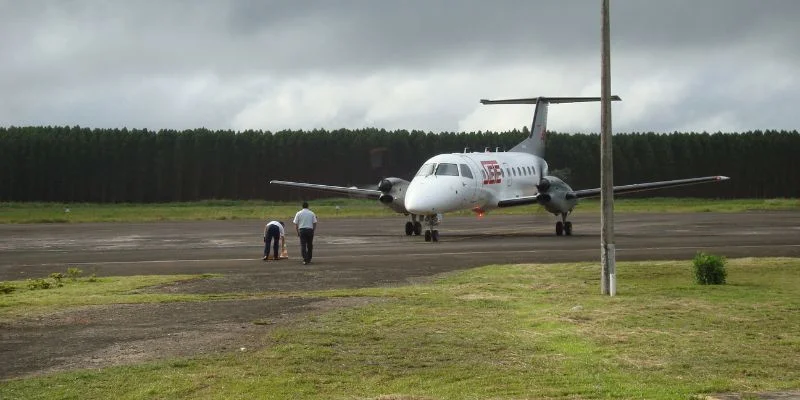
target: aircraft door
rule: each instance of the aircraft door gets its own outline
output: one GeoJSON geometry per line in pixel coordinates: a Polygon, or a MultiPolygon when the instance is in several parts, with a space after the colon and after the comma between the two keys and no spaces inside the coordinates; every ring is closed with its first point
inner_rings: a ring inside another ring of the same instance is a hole
{"type": "Polygon", "coordinates": [[[511,170],[506,162],[502,163],[502,169],[503,179],[506,184],[507,187],[510,188],[512,184],[512,178],[513,174],[509,171],[511,170]]]}
{"type": "Polygon", "coordinates": [[[474,161],[467,157],[462,157],[462,163],[459,164],[461,179],[463,197],[462,198],[465,205],[474,204],[477,200],[477,189],[479,180],[483,178],[480,173],[481,169],[474,161]]]}

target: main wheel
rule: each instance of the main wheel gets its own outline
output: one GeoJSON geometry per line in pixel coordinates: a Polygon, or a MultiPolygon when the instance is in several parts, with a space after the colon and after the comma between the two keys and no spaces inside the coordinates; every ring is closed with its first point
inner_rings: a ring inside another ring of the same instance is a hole
{"type": "Polygon", "coordinates": [[[433,242],[438,242],[439,240],[439,234],[438,230],[433,230],[432,233],[431,237],[433,242]]]}
{"type": "Polygon", "coordinates": [[[425,232],[424,237],[426,242],[430,242],[432,238],[432,234],[430,230],[425,230],[425,232]]]}
{"type": "Polygon", "coordinates": [[[407,221],[405,225],[405,234],[408,236],[412,235],[412,234],[414,230],[414,225],[411,221],[407,221]]]}
{"type": "Polygon", "coordinates": [[[422,225],[419,221],[415,221],[413,224],[413,233],[418,236],[421,234],[422,230],[422,225]]]}
{"type": "Polygon", "coordinates": [[[558,236],[562,236],[564,229],[564,224],[560,221],[559,220],[556,224],[556,235],[558,236]]]}
{"type": "Polygon", "coordinates": [[[564,232],[567,236],[571,236],[572,234],[572,225],[571,221],[567,221],[564,225],[564,232]]]}

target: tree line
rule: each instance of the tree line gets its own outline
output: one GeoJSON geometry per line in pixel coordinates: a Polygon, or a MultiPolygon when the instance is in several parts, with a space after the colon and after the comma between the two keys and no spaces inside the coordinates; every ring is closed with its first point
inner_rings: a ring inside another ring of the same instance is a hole
{"type": "MultiPolygon", "coordinates": [[[[18,127],[0,128],[0,201],[105,202],[164,202],[225,199],[297,200],[311,196],[310,192],[268,185],[270,179],[289,180],[362,187],[376,184],[381,177],[392,176],[410,179],[424,160],[438,153],[510,149],[528,134],[527,129],[502,132],[436,133],[417,131],[375,129],[291,131],[240,131],[197,129],[190,130],[98,129],[63,127],[18,127]]],[[[720,184],[680,187],[647,194],[675,197],[750,198],[800,197],[800,134],[796,131],[751,131],[740,133],[637,133],[615,134],[613,138],[614,181],[617,185],[656,180],[664,180],[710,175],[728,175],[732,180],[720,184]]],[[[600,179],[600,139],[598,134],[571,134],[551,132],[547,134],[547,159],[551,172],[557,169],[574,189],[598,187],[600,179]]]]}

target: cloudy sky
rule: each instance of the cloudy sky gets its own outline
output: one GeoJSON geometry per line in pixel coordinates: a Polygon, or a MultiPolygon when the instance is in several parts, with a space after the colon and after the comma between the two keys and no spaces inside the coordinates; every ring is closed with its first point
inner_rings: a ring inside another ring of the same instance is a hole
{"type": "MultiPolygon", "coordinates": [[[[551,96],[600,96],[600,0],[16,0],[0,0],[0,125],[77,125],[95,127],[258,129],[263,130],[372,127],[442,131],[508,130],[530,124],[532,106],[480,106],[480,98],[551,96]]],[[[740,131],[754,129],[800,129],[800,0],[611,0],[612,91],[624,99],[613,106],[613,131],[740,131]]],[[[599,104],[551,105],[548,129],[564,132],[599,132],[599,104]]]]}

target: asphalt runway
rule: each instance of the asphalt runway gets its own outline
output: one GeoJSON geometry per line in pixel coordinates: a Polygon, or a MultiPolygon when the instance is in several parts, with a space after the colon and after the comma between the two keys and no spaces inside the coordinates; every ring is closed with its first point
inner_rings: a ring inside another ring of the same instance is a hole
{"type": "MultiPolygon", "coordinates": [[[[600,258],[600,214],[578,212],[573,218],[573,237],[557,237],[554,233],[554,217],[542,214],[526,216],[446,217],[440,229],[440,243],[425,242],[421,236],[406,237],[403,233],[404,218],[321,220],[315,240],[314,263],[302,266],[296,235],[287,237],[290,260],[261,262],[263,222],[251,221],[67,224],[0,225],[0,281],[44,277],[72,266],[99,277],[150,274],[222,274],[218,278],[189,281],[148,290],[173,293],[266,293],[393,285],[415,282],[440,273],[491,264],[596,261],[600,258]]],[[[70,308],[42,316],[0,322],[0,353],[7,362],[0,363],[0,379],[86,368],[95,368],[178,357],[220,353],[267,346],[268,331],[301,315],[360,304],[371,300],[357,298],[341,299],[257,296],[243,299],[198,302],[110,305],[70,308]],[[252,321],[270,321],[259,325],[252,321]]],[[[766,256],[800,257],[800,212],[749,212],[745,213],[623,214],[615,215],[615,240],[617,261],[640,260],[690,259],[699,251],[708,251],[731,258],[766,256]]]]}
{"type": "MultiPolygon", "coordinates": [[[[315,253],[312,265],[302,266],[299,254],[299,242],[289,223],[287,239],[290,259],[276,262],[261,262],[263,224],[258,221],[229,221],[195,222],[11,225],[0,225],[0,281],[44,276],[73,265],[99,276],[153,274],[190,274],[211,273],[265,276],[262,283],[246,277],[249,286],[263,286],[263,290],[296,289],[298,275],[324,275],[335,286],[361,286],[402,281],[441,272],[499,263],[543,263],[600,260],[600,215],[591,213],[577,213],[573,217],[574,236],[555,237],[553,215],[518,216],[446,217],[439,227],[441,238],[439,243],[424,242],[422,236],[404,236],[403,231],[404,218],[321,220],[315,239],[315,253]]],[[[707,251],[730,257],[771,256],[800,256],[800,212],[749,212],[743,213],[637,214],[615,214],[615,240],[617,260],[689,259],[698,251],[707,251]]]]}

